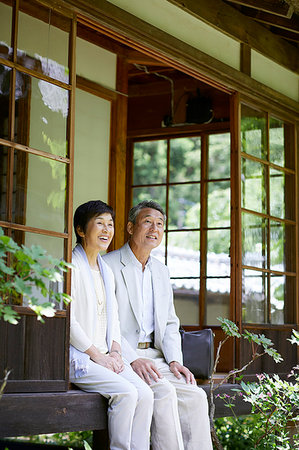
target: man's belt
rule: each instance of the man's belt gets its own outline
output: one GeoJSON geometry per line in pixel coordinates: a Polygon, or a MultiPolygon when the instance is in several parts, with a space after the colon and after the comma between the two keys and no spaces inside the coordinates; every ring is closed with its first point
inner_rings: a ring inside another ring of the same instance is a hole
{"type": "Polygon", "coordinates": [[[141,349],[154,348],[154,346],[153,342],[139,342],[138,345],[138,349],[141,349]]]}

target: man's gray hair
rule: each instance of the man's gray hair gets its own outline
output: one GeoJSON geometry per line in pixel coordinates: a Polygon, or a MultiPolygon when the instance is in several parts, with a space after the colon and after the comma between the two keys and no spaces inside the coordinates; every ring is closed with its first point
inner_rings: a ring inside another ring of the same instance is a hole
{"type": "Polygon", "coordinates": [[[134,224],[136,223],[136,219],[138,215],[142,209],[149,208],[154,209],[158,211],[163,215],[164,221],[165,223],[166,221],[166,216],[164,211],[160,204],[152,200],[146,200],[139,203],[135,206],[131,208],[129,212],[128,219],[128,221],[133,223],[134,224]]]}

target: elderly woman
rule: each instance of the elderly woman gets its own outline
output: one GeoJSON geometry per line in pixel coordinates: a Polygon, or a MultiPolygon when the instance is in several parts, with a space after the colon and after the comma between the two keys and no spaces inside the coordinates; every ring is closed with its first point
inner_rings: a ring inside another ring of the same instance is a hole
{"type": "Polygon", "coordinates": [[[153,406],[153,398],[151,390],[135,373],[121,355],[121,340],[117,307],[114,291],[114,278],[111,270],[102,259],[99,252],[106,251],[114,235],[114,211],[105,203],[98,200],[85,203],[78,207],[74,216],[74,227],[77,239],[77,244],[73,251],[73,262],[71,296],[72,296],[70,338],[71,345],[70,354],[70,381],[85,391],[100,393],[108,399],[108,420],[110,443],[110,449],[128,449],[144,450],[149,448],[149,435],[153,406]]]}

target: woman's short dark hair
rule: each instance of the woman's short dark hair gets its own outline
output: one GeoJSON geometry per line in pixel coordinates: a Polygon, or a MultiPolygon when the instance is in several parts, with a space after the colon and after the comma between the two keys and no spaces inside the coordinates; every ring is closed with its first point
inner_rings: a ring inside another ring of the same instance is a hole
{"type": "Polygon", "coordinates": [[[114,220],[115,214],[112,208],[104,202],[100,200],[92,200],[80,205],[75,211],[73,223],[77,241],[77,243],[82,244],[82,239],[77,232],[77,228],[79,227],[81,231],[86,232],[88,222],[93,218],[97,216],[102,214],[107,213],[111,214],[113,220],[114,220]]]}

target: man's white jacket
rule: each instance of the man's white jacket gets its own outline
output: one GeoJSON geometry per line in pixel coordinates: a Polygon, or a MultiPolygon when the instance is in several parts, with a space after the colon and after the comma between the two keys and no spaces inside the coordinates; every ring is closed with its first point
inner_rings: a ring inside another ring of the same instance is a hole
{"type": "MultiPolygon", "coordinates": [[[[121,332],[122,337],[126,339],[122,344],[123,355],[130,363],[139,357],[136,352],[140,334],[142,313],[142,306],[138,300],[135,272],[135,267],[131,259],[129,246],[127,242],[121,249],[109,253],[103,256],[105,261],[113,271],[115,279],[116,297],[118,304],[118,308],[121,332]]],[[[181,339],[179,331],[179,321],[175,313],[173,301],[173,293],[170,281],[168,268],[154,257],[151,257],[152,262],[151,266],[154,303],[154,347],[161,350],[167,363],[173,361],[177,361],[182,364],[181,339]]]]}

